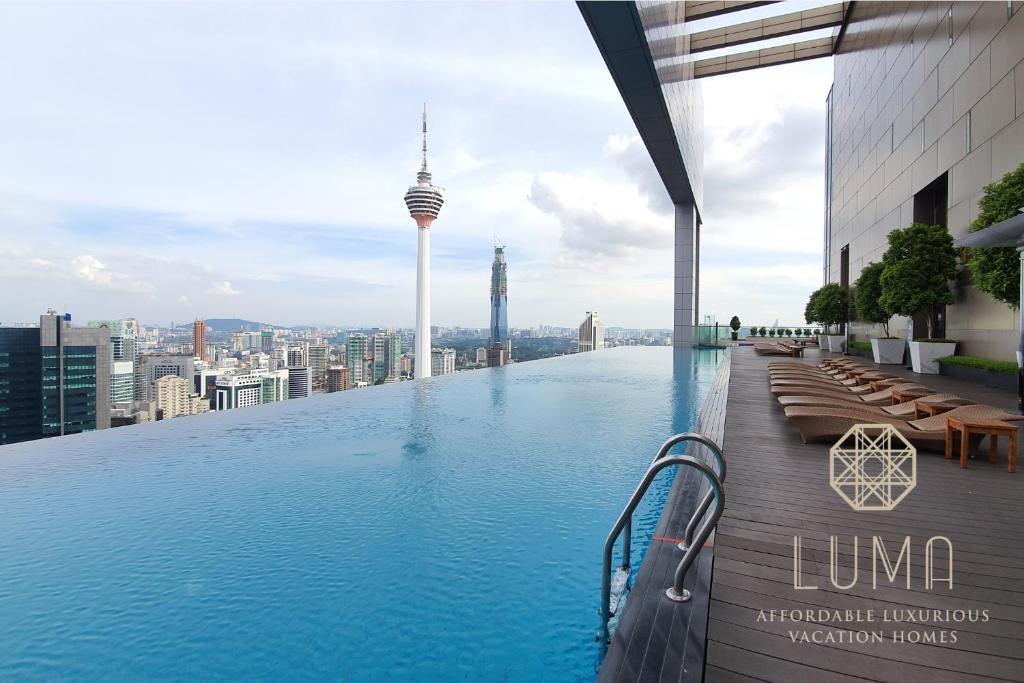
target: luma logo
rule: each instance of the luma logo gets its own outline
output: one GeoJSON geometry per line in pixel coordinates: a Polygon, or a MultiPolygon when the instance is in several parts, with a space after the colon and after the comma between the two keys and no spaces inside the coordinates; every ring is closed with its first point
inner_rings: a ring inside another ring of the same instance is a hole
{"type": "Polygon", "coordinates": [[[830,450],[830,486],[856,511],[888,511],[894,509],[916,486],[916,449],[893,426],[886,424],[859,424],[853,426],[830,450]]]}

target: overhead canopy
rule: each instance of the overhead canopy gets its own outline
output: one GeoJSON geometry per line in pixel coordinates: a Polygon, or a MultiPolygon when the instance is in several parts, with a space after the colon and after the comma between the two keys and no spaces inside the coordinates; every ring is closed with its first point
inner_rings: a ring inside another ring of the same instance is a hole
{"type": "Polygon", "coordinates": [[[1014,247],[1019,248],[1024,247],[1024,212],[1006,220],[955,240],[954,245],[958,247],[1014,247]]]}

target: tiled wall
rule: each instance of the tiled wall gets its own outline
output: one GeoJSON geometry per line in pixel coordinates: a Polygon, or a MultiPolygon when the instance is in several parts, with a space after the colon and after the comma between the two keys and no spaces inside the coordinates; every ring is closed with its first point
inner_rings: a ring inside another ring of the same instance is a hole
{"type": "MultiPolygon", "coordinates": [[[[948,224],[954,238],[965,234],[977,214],[977,203],[984,187],[1024,162],[1024,2],[981,2],[858,2],[835,63],[835,78],[832,93],[831,281],[839,281],[839,250],[850,244],[850,282],[855,281],[864,265],[882,258],[888,232],[912,223],[913,195],[945,172],[949,173],[948,224]]],[[[1013,360],[1018,338],[1017,313],[963,282],[957,289],[957,303],[947,309],[946,337],[962,340],[961,353],[1013,360]]],[[[893,330],[905,329],[905,319],[893,318],[893,330]]],[[[875,332],[854,326],[853,333],[875,332]]]]}

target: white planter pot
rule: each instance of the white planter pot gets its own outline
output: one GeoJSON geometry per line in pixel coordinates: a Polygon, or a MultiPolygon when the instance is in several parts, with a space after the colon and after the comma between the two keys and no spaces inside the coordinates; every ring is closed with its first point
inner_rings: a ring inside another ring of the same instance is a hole
{"type": "Polygon", "coordinates": [[[826,335],[818,334],[814,336],[816,336],[819,348],[819,349],[823,351],[828,350],[828,339],[826,335]]]}
{"type": "Polygon", "coordinates": [[[938,358],[953,355],[956,349],[956,342],[930,342],[910,341],[909,346],[913,371],[922,374],[939,374],[938,358]]]}
{"type": "Polygon", "coordinates": [[[843,344],[845,341],[845,335],[826,335],[828,350],[834,353],[842,353],[843,349],[843,344]]]}
{"type": "Polygon", "coordinates": [[[902,364],[906,342],[901,339],[871,339],[871,343],[874,362],[880,364],[902,364]]]}

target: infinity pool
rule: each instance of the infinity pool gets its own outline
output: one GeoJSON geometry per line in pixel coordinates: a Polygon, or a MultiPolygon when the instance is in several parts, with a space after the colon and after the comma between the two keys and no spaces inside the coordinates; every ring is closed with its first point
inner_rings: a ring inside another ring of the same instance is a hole
{"type": "MultiPolygon", "coordinates": [[[[270,405],[0,448],[0,679],[443,681],[570,681],[594,678],[602,547],[605,535],[663,439],[692,425],[721,357],[719,352],[627,347],[270,405]]],[[[634,552],[641,553],[660,510],[660,500],[645,510],[634,552]]]]}

